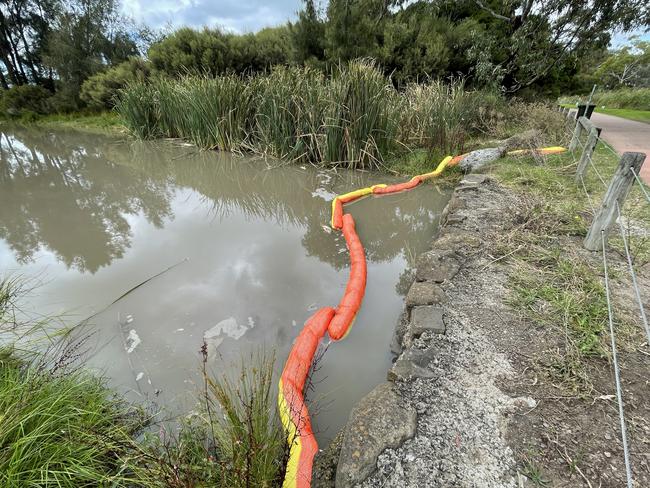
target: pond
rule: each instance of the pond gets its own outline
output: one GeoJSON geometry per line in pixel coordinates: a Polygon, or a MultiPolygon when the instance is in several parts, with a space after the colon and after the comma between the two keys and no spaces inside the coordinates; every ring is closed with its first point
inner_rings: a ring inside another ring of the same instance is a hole
{"type": "MultiPolygon", "coordinates": [[[[200,348],[205,337],[210,347],[209,369],[218,375],[238,367],[242,359],[261,348],[275,352],[278,373],[304,321],[319,307],[338,305],[349,274],[349,259],[342,234],[329,230],[330,201],[335,194],[377,183],[392,183],[400,180],[385,174],[322,169],[206,151],[172,141],[142,142],[73,131],[4,127],[0,136],[0,274],[20,275],[39,285],[28,295],[28,312],[57,316],[71,326],[88,317],[87,365],[105,374],[112,385],[132,400],[148,400],[172,415],[188,412],[196,405],[200,380],[200,348]]],[[[425,251],[437,228],[440,215],[450,192],[429,183],[413,191],[380,198],[370,197],[345,207],[353,214],[368,259],[368,284],[362,308],[347,339],[327,347],[315,377],[314,399],[318,402],[315,430],[323,445],[345,424],[352,405],[384,379],[391,360],[389,345],[411,278],[410,267],[418,253],[425,251]]]]}

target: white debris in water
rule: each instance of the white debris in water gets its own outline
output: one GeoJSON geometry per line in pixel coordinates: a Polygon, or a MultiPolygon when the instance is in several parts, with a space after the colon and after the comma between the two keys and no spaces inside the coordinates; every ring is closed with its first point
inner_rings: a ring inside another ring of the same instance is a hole
{"type": "Polygon", "coordinates": [[[292,320],[292,326],[295,327],[297,326],[297,324],[296,320],[292,320]]]}
{"type": "Polygon", "coordinates": [[[330,226],[326,225],[322,225],[322,228],[326,233],[331,234],[332,230],[330,226]]]}
{"type": "Polygon", "coordinates": [[[307,311],[315,311],[318,307],[316,303],[312,303],[307,307],[307,311]]]}
{"type": "Polygon", "coordinates": [[[137,346],[141,343],[141,339],[139,337],[137,333],[134,329],[131,329],[126,339],[126,352],[129,354],[133,352],[137,346]]]}
{"type": "Polygon", "coordinates": [[[204,332],[203,338],[208,346],[208,355],[213,355],[221,344],[226,338],[221,336],[223,334],[235,340],[240,339],[246,332],[250,328],[246,326],[238,324],[234,317],[230,317],[220,322],[213,327],[204,332]]]}
{"type": "Polygon", "coordinates": [[[133,322],[133,320],[134,320],[132,315],[130,314],[126,316],[126,324],[129,324],[133,322]]]}
{"type": "Polygon", "coordinates": [[[136,377],[136,381],[140,381],[143,378],[144,374],[143,372],[139,372],[136,377]]]}
{"type": "Polygon", "coordinates": [[[182,332],[186,329],[182,328],[178,328],[177,330],[176,328],[176,332],[182,332]]]}
{"type": "Polygon", "coordinates": [[[319,197],[328,202],[334,199],[337,195],[334,193],[327,190],[323,188],[317,188],[316,190],[311,193],[312,197],[319,197]]]}
{"type": "Polygon", "coordinates": [[[253,318],[249,316],[247,319],[248,323],[248,327],[250,328],[254,328],[256,324],[253,318]]]}

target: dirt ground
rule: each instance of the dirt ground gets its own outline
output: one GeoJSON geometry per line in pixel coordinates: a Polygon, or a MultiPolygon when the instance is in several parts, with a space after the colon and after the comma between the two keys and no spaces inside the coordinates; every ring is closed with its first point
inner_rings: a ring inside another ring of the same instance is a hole
{"type": "MultiPolygon", "coordinates": [[[[493,244],[505,234],[522,231],[529,223],[524,209],[529,205],[511,191],[493,183],[477,191],[466,204],[465,215],[472,215],[470,224],[481,237],[482,247],[469,259],[454,280],[456,291],[454,305],[464,312],[489,338],[497,352],[503,354],[515,372],[497,381],[499,389],[509,397],[533,399],[530,405],[507,414],[505,437],[516,461],[512,474],[518,486],[589,487],[619,487],[625,485],[625,471],[614,380],[607,330],[601,339],[607,357],[580,355],[573,361],[576,352],[568,345],[563,317],[558,313],[556,326],[538,322],[527,313],[512,306],[512,276],[518,272],[516,261],[495,251],[493,244]],[[578,364],[573,371],[566,371],[574,362],[578,364]]],[[[650,349],[638,319],[638,310],[628,277],[626,258],[610,251],[608,255],[612,285],[623,393],[635,486],[650,486],[650,402],[648,377],[650,349]]],[[[575,256],[600,272],[602,267],[602,253],[583,250],[581,237],[561,236],[556,244],[568,256],[575,256]]],[[[643,297],[650,297],[650,266],[636,270],[643,297]]],[[[460,225],[468,226],[467,220],[460,225]]]]}

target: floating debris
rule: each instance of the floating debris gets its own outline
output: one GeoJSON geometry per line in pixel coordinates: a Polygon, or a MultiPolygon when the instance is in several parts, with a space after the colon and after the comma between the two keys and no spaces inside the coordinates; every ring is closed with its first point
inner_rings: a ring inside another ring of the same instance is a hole
{"type": "Polygon", "coordinates": [[[132,353],[135,349],[141,342],[141,340],[138,335],[135,329],[131,329],[126,339],[126,351],[128,354],[132,353]]]}

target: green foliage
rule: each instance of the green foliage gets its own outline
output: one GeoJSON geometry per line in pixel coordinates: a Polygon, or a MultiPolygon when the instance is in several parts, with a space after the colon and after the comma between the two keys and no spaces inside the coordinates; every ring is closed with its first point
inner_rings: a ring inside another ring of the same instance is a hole
{"type": "Polygon", "coordinates": [[[292,58],[296,63],[311,66],[318,66],[325,60],[325,21],[320,18],[313,0],[305,0],[304,5],[304,9],[298,12],[298,19],[296,23],[289,26],[291,35],[292,51],[292,58]]]}
{"type": "Polygon", "coordinates": [[[609,88],[612,89],[623,87],[650,87],[650,42],[637,40],[630,46],[624,46],[617,50],[611,52],[607,58],[601,63],[595,71],[594,75],[609,88]]]}
{"type": "Polygon", "coordinates": [[[275,65],[288,63],[290,53],[290,36],[288,26],[262,29],[256,34],[237,35],[224,33],[216,29],[205,29],[199,31],[188,28],[182,28],[151,46],[148,52],[148,57],[155,69],[171,76],[182,76],[187,74],[216,76],[231,71],[239,73],[264,71],[275,65]]]}
{"type": "Polygon", "coordinates": [[[328,86],[322,73],[312,68],[280,67],[273,70],[269,76],[257,78],[254,83],[256,92],[255,107],[255,118],[251,140],[254,150],[259,153],[300,162],[322,161],[322,130],[328,105],[327,90],[328,86]]]}
{"type": "MultiPolygon", "coordinates": [[[[0,484],[3,488],[52,487],[63,488],[125,486],[136,488],[167,488],[210,487],[233,488],[256,487],[279,488],[282,483],[288,446],[275,405],[273,357],[266,354],[252,355],[235,375],[215,378],[207,372],[207,347],[202,348],[204,386],[194,412],[173,429],[179,434],[168,434],[163,425],[155,436],[142,409],[127,404],[108,389],[103,380],[77,368],[76,361],[86,339],[68,337],[49,343],[46,352],[20,351],[5,345],[0,350],[0,484]]],[[[0,333],[14,330],[17,302],[25,292],[25,283],[16,278],[1,278],[0,283],[0,333]]],[[[37,323],[31,329],[41,330],[37,323]]]]}
{"type": "Polygon", "coordinates": [[[157,97],[155,91],[147,84],[141,82],[137,82],[130,85],[119,93],[115,108],[120,115],[122,120],[129,131],[138,137],[144,139],[148,139],[156,137],[162,132],[159,123],[157,97]]]}
{"type": "Polygon", "coordinates": [[[114,67],[90,77],[82,84],[80,92],[80,98],[90,109],[99,110],[112,108],[115,102],[115,98],[119,90],[124,88],[130,83],[137,81],[145,81],[150,76],[151,70],[149,63],[139,58],[134,57],[114,67]]]}
{"type": "Polygon", "coordinates": [[[323,160],[329,163],[342,164],[348,167],[357,168],[371,167],[379,165],[394,146],[398,121],[398,97],[392,86],[372,62],[360,61],[350,63],[340,70],[339,74],[332,79],[330,90],[331,99],[325,121],[325,148],[323,152],[323,160]]]}
{"type": "MultiPolygon", "coordinates": [[[[596,91],[593,101],[599,108],[609,108],[643,110],[650,110],[650,88],[622,88],[617,90],[605,91],[596,91]]],[[[560,97],[558,101],[563,104],[574,105],[577,103],[586,103],[588,96],[569,95],[560,97]]]]}
{"type": "Polygon", "coordinates": [[[504,103],[499,97],[489,92],[466,92],[463,80],[458,80],[447,84],[437,81],[419,85],[411,84],[406,87],[405,94],[407,105],[401,112],[402,118],[400,123],[401,139],[432,150],[436,149],[447,154],[463,151],[467,138],[472,134],[487,128],[497,109],[504,103]]]}
{"type": "Polygon", "coordinates": [[[0,455],[0,483],[3,487],[14,488],[29,486],[51,486],[75,488],[81,486],[94,486],[121,482],[124,472],[123,460],[128,454],[128,445],[142,427],[142,419],[137,411],[114,399],[101,381],[85,373],[42,369],[38,364],[22,363],[6,349],[0,352],[0,455]]]}
{"type": "Polygon", "coordinates": [[[51,111],[50,97],[52,97],[52,93],[43,87],[34,85],[18,85],[2,92],[0,102],[0,109],[3,114],[11,116],[19,116],[27,112],[38,114],[45,114],[51,111]]]}
{"type": "Polygon", "coordinates": [[[77,109],[81,107],[79,96],[82,83],[89,77],[104,69],[106,60],[117,64],[138,53],[135,44],[120,28],[114,21],[117,15],[119,5],[116,0],[87,0],[81,3],[73,3],[55,17],[52,30],[48,37],[47,49],[44,58],[45,65],[55,70],[60,81],[57,85],[59,111],[70,109],[77,109]]]}

